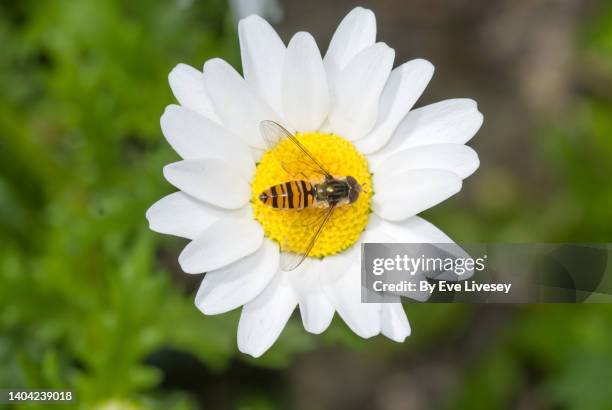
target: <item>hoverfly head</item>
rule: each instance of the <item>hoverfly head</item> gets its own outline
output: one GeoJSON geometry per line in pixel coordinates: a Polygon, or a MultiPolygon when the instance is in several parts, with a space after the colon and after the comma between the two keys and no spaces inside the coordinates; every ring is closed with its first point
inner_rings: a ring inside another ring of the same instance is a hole
{"type": "Polygon", "coordinates": [[[359,197],[360,192],[362,191],[362,187],[355,178],[351,176],[347,176],[346,181],[349,187],[349,203],[354,203],[359,197]]]}

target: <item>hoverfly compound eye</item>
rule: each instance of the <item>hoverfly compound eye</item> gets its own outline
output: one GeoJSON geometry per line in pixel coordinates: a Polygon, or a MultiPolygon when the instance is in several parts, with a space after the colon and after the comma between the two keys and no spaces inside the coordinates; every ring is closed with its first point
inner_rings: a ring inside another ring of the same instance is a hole
{"type": "Polygon", "coordinates": [[[360,192],[362,187],[355,178],[351,176],[347,176],[346,179],[346,181],[350,188],[355,191],[360,192]]]}
{"type": "Polygon", "coordinates": [[[360,192],[359,190],[355,189],[350,189],[349,194],[349,203],[351,203],[351,204],[358,200],[360,192]]]}

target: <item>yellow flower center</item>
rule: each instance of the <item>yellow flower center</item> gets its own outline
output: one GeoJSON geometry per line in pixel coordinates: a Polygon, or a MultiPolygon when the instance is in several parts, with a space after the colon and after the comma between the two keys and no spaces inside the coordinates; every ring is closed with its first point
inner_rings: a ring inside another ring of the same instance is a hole
{"type": "MultiPolygon", "coordinates": [[[[372,194],[371,177],[365,157],[358,152],[350,142],[336,135],[317,132],[296,133],[297,139],[305,146],[316,159],[326,167],[333,176],[338,177],[352,176],[365,187],[360,194],[358,200],[351,204],[341,205],[336,208],[308,256],[320,258],[341,252],[356,242],[367,225],[372,194]]],[[[263,226],[266,236],[279,243],[283,250],[298,253],[304,253],[310,239],[322,221],[325,210],[320,208],[290,209],[276,209],[262,203],[259,196],[263,191],[277,184],[293,180],[307,180],[314,184],[322,182],[323,176],[307,166],[302,167],[300,175],[291,175],[286,168],[293,170],[297,168],[295,160],[304,158],[295,144],[288,139],[284,139],[275,147],[265,153],[257,167],[252,184],[252,200],[255,219],[263,226]]]]}

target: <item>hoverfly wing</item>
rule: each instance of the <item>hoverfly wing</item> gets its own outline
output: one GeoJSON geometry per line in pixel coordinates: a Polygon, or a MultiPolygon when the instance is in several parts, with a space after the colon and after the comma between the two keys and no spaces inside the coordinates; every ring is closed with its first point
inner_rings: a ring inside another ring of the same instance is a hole
{"type": "Polygon", "coordinates": [[[300,158],[300,154],[291,158],[286,158],[280,161],[281,168],[292,178],[298,178],[306,180],[311,180],[306,173],[312,174],[316,174],[325,176],[326,174],[322,172],[320,168],[312,164],[312,162],[300,158]]]}
{"type": "Polygon", "coordinates": [[[297,269],[301,264],[305,258],[302,258],[302,255],[297,253],[281,251],[280,256],[280,266],[281,270],[288,272],[297,269]]]}
{"type": "Polygon", "coordinates": [[[265,120],[260,122],[260,132],[264,140],[267,149],[272,149],[281,141],[286,138],[291,138],[292,135],[289,131],[279,124],[273,121],[269,120],[265,120]]]}
{"type": "Polygon", "coordinates": [[[331,174],[308,150],[297,138],[281,125],[273,121],[265,120],[260,123],[260,131],[268,149],[274,148],[280,142],[286,138],[292,141],[299,150],[299,154],[297,158],[290,160],[283,161],[282,165],[286,172],[292,175],[296,175],[306,170],[312,171],[322,174],[327,178],[332,178],[331,174]]]}
{"type": "Polygon", "coordinates": [[[287,252],[282,250],[282,244],[281,247],[281,256],[280,261],[281,269],[285,271],[291,271],[297,268],[306,258],[314,246],[324,228],[331,217],[335,208],[335,205],[331,205],[327,209],[322,218],[317,218],[319,222],[316,229],[312,235],[308,240],[304,251],[300,253],[287,252]]]}

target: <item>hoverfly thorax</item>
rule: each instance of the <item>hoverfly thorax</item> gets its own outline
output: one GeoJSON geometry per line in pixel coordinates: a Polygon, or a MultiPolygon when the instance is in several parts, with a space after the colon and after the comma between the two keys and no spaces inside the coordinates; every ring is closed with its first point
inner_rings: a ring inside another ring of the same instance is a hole
{"type": "Polygon", "coordinates": [[[338,205],[351,204],[357,200],[361,191],[361,185],[352,176],[348,176],[345,178],[326,178],[324,182],[316,185],[316,197],[317,203],[321,203],[327,206],[338,205]]]}

